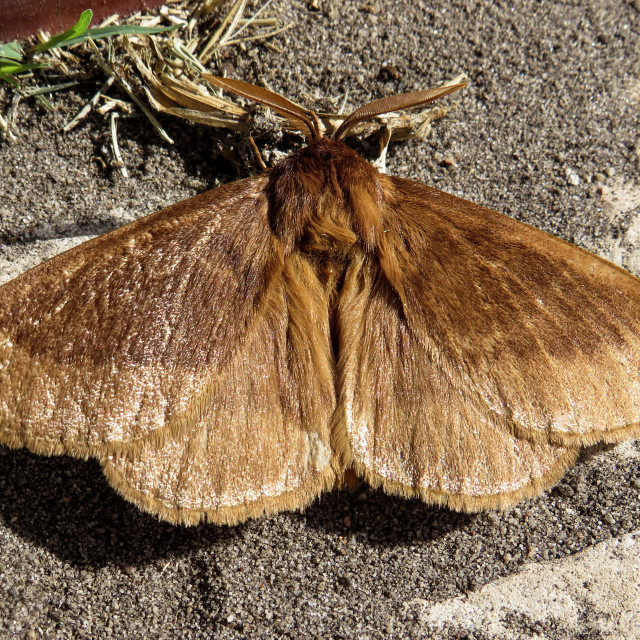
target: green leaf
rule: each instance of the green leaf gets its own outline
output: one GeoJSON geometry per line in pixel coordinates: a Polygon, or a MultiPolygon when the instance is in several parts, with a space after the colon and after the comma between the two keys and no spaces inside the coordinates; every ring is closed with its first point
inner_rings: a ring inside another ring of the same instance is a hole
{"type": "Polygon", "coordinates": [[[14,41],[9,43],[4,44],[0,44],[0,58],[7,58],[13,60],[21,60],[24,54],[22,48],[19,43],[14,41]]]}
{"type": "Polygon", "coordinates": [[[87,30],[93,16],[92,11],[88,9],[83,12],[79,20],[69,29],[61,34],[51,37],[47,42],[37,44],[33,50],[36,52],[42,52],[54,48],[67,45],[67,41],[74,39],[82,35],[86,35],[87,30]]]}
{"type": "Polygon", "coordinates": [[[48,63],[34,63],[24,64],[18,63],[11,61],[0,61],[0,73],[9,74],[16,74],[33,69],[42,68],[49,66],[48,63]]]}

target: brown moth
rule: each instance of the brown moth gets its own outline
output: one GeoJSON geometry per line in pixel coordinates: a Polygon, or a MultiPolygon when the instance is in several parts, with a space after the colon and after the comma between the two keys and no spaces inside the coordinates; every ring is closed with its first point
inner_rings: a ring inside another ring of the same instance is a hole
{"type": "Polygon", "coordinates": [[[0,287],[0,443],[40,453],[99,458],[109,482],[138,507],[174,523],[237,523],[262,514],[304,507],[351,471],[386,491],[465,511],[507,506],[551,487],[575,459],[581,445],[630,439],[640,432],[640,281],[620,268],[559,239],[483,207],[405,179],[383,175],[340,141],[353,126],[378,114],[424,104],[465,86],[455,85],[375,101],[349,115],[331,140],[322,137],[317,116],[266,90],[230,79],[208,78],[213,84],[265,104],[293,121],[311,143],[270,170],[189,199],[67,251],[0,287]]]}

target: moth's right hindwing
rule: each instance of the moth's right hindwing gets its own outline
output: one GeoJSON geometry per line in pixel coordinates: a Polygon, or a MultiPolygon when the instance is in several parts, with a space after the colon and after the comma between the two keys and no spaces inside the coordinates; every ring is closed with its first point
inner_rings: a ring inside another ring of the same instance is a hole
{"type": "Polygon", "coordinates": [[[598,441],[614,442],[637,435],[640,416],[640,281],[617,267],[545,233],[477,205],[406,180],[391,177],[385,181],[385,232],[375,258],[353,266],[340,300],[341,353],[344,363],[339,400],[345,415],[341,454],[367,478],[389,490],[466,510],[507,505],[552,485],[576,456],[576,447],[598,441]]]}

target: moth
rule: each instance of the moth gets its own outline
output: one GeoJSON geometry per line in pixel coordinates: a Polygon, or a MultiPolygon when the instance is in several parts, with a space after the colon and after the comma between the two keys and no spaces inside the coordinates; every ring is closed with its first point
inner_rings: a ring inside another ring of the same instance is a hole
{"type": "Polygon", "coordinates": [[[331,138],[323,137],[317,116],[276,94],[236,80],[208,77],[209,82],[273,108],[309,137],[309,145],[262,174],[231,183],[175,205],[69,250],[0,287],[0,443],[41,453],[98,458],[111,485],[138,507],[173,523],[239,523],[251,517],[304,507],[351,472],[384,491],[468,512],[504,507],[541,492],[559,480],[584,445],[634,438],[640,430],[640,281],[620,268],[573,245],[496,212],[415,182],[382,174],[341,141],[354,126],[378,114],[423,105],[465,85],[443,87],[374,101],[349,115],[331,138]]]}

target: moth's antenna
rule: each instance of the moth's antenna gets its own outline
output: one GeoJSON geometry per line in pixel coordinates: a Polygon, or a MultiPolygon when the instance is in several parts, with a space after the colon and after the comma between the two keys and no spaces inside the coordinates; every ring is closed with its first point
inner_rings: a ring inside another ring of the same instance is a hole
{"type": "Polygon", "coordinates": [[[407,93],[376,100],[359,108],[348,116],[342,123],[334,135],[334,140],[339,140],[346,136],[349,130],[366,120],[382,114],[425,105],[439,98],[466,87],[469,83],[459,83],[446,86],[427,89],[422,91],[407,93]]]}
{"type": "Polygon", "coordinates": [[[266,89],[239,80],[214,76],[207,74],[203,74],[204,79],[216,86],[269,107],[286,118],[310,140],[319,140],[322,136],[317,116],[308,112],[298,105],[266,89]]]}

